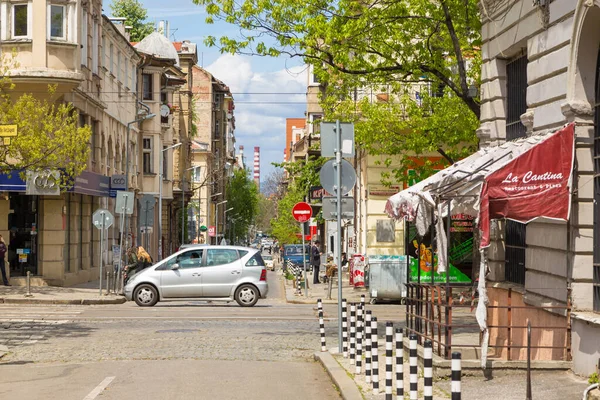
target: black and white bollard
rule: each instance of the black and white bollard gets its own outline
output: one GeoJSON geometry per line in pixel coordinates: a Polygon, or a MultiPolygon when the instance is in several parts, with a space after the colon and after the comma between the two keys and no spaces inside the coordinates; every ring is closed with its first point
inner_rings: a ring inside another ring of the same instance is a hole
{"type": "Polygon", "coordinates": [[[461,353],[457,352],[452,353],[451,368],[451,400],[461,400],[461,353]]]}
{"type": "Polygon", "coordinates": [[[433,352],[431,339],[424,342],[424,368],[423,372],[424,380],[424,400],[433,400],[433,375],[432,360],[433,352]]]}
{"type": "Polygon", "coordinates": [[[320,329],[321,345],[321,349],[322,353],[327,351],[326,345],[325,334],[324,321],[322,303],[320,298],[318,301],[318,307],[319,321],[320,329]]]}
{"type": "Polygon", "coordinates": [[[365,358],[365,380],[367,384],[371,384],[371,345],[372,341],[371,337],[372,333],[371,326],[372,321],[371,320],[371,310],[367,310],[365,316],[365,343],[366,347],[365,358]]]}
{"type": "Polygon", "coordinates": [[[365,306],[366,305],[365,300],[365,296],[363,293],[361,296],[360,303],[363,310],[364,311],[366,309],[365,306]]]}
{"type": "Polygon", "coordinates": [[[378,341],[377,318],[373,317],[371,322],[371,326],[372,348],[371,347],[372,355],[372,376],[373,394],[379,394],[379,369],[378,346],[378,341]]]}
{"type": "Polygon", "coordinates": [[[299,271],[297,271],[296,273],[297,289],[296,287],[297,294],[301,295],[302,294],[301,283],[301,275],[299,271]]]}
{"type": "Polygon", "coordinates": [[[385,346],[386,352],[386,360],[385,389],[385,400],[392,400],[393,380],[393,323],[388,321],[386,324],[386,342],[385,346]]]}
{"type": "Polygon", "coordinates": [[[409,363],[410,371],[409,369],[410,379],[410,400],[418,400],[418,375],[417,352],[417,336],[412,333],[409,337],[409,363]]]}
{"type": "MultiPolygon", "coordinates": [[[[362,338],[363,332],[362,328],[361,317],[357,318],[356,342],[356,359],[355,366],[356,364],[355,373],[356,375],[360,375],[362,372],[362,338]]],[[[359,304],[358,309],[359,316],[361,314],[361,307],[359,304]]]]}
{"type": "Polygon", "coordinates": [[[350,357],[350,364],[353,365],[355,364],[356,347],[356,307],[355,303],[351,303],[350,306],[350,351],[349,349],[350,357]]]}
{"type": "Polygon", "coordinates": [[[348,358],[348,331],[347,308],[347,304],[346,299],[342,299],[342,344],[343,356],[344,358],[348,358]]]}
{"type": "Polygon", "coordinates": [[[403,364],[404,360],[403,353],[403,332],[401,328],[396,328],[396,364],[395,368],[396,372],[396,390],[397,400],[404,400],[404,393],[403,364]]]}

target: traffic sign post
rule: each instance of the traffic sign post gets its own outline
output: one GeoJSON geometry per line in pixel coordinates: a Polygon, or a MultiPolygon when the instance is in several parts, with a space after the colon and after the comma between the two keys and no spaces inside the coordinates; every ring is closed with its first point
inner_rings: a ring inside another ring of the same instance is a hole
{"type": "MultiPolygon", "coordinates": [[[[133,211],[135,195],[133,192],[123,191],[118,191],[116,199],[115,211],[120,213],[120,219],[121,225],[120,229],[121,235],[120,246],[123,250],[123,241],[125,234],[125,215],[132,215],[133,211]]],[[[124,259],[120,258],[117,270],[119,278],[121,277],[123,268],[123,260],[124,259]]],[[[119,279],[119,284],[117,289],[121,291],[122,289],[123,283],[122,279],[119,279]]],[[[125,252],[122,252],[122,256],[125,252]]]]}
{"type": "Polygon", "coordinates": [[[103,266],[103,253],[104,233],[106,228],[107,229],[114,224],[114,217],[108,210],[104,209],[99,209],[94,212],[93,217],[93,224],[96,228],[100,230],[100,263],[99,270],[100,274],[99,279],[99,294],[102,295],[102,288],[103,266]]]}
{"type": "MultiPolygon", "coordinates": [[[[301,222],[302,232],[303,265],[304,269],[305,289],[305,296],[308,297],[308,287],[307,270],[305,254],[306,253],[305,238],[305,234],[304,223],[310,220],[312,216],[312,208],[309,203],[304,202],[296,203],[292,209],[292,215],[300,224],[301,222]]],[[[316,273],[316,270],[313,270],[313,273],[316,273]]]]}

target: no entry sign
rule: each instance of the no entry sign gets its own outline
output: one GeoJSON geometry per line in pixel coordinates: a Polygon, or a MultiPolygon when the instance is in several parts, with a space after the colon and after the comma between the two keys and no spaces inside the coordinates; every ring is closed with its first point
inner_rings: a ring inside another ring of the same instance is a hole
{"type": "Polygon", "coordinates": [[[300,202],[295,204],[292,210],[292,214],[294,219],[301,223],[308,221],[312,216],[312,207],[308,203],[304,202],[300,202]]]}

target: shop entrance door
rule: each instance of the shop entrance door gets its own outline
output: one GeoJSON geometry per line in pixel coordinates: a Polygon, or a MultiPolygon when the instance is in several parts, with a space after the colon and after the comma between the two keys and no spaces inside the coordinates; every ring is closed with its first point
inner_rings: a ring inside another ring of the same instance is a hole
{"type": "Polygon", "coordinates": [[[38,254],[37,248],[38,220],[37,214],[38,204],[38,196],[27,195],[16,193],[10,193],[10,212],[8,217],[10,236],[10,241],[8,247],[8,251],[11,276],[26,276],[28,270],[33,276],[38,274],[37,262],[38,254]]]}

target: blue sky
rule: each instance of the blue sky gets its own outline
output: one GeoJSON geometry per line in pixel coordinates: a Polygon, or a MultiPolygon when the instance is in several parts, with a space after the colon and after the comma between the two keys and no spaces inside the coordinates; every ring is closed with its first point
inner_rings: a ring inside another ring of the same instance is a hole
{"type": "MultiPolygon", "coordinates": [[[[203,7],[193,4],[191,0],[142,0],[141,2],[148,11],[148,21],[155,22],[162,20],[169,20],[172,41],[189,40],[198,44],[199,64],[229,86],[236,102],[236,148],[243,145],[247,165],[252,168],[254,146],[261,146],[261,181],[275,168],[270,163],[282,161],[285,144],[285,118],[304,117],[307,73],[300,59],[252,57],[221,54],[217,48],[207,48],[203,42],[206,36],[236,36],[239,32],[237,27],[220,22],[208,26],[204,21],[206,14],[203,7]]],[[[104,4],[104,14],[111,16],[110,1],[104,4]]]]}

